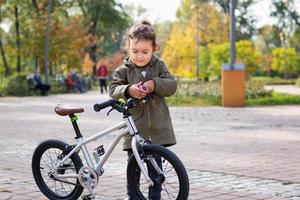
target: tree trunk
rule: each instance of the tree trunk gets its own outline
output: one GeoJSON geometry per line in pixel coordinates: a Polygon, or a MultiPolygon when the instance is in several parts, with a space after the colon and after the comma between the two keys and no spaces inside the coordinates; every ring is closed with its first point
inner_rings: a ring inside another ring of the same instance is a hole
{"type": "MultiPolygon", "coordinates": [[[[40,15],[38,4],[36,0],[32,0],[32,4],[36,11],[38,17],[39,19],[40,15]]],[[[40,72],[39,65],[39,59],[38,55],[35,55],[35,72],[40,72]]],[[[35,35],[35,39],[37,39],[36,33],[35,35]]]]}
{"type": "Polygon", "coordinates": [[[49,48],[50,36],[51,20],[52,1],[53,0],[48,0],[47,17],[46,35],[45,42],[45,78],[46,84],[50,83],[48,82],[49,66],[49,48]]]}
{"type": "Polygon", "coordinates": [[[38,72],[39,70],[39,60],[38,56],[35,56],[35,72],[38,72]]]}
{"type": "Polygon", "coordinates": [[[38,5],[36,1],[37,0],[32,0],[33,7],[34,7],[38,16],[40,16],[38,5]]]}
{"type": "Polygon", "coordinates": [[[15,18],[16,22],[15,20],[16,32],[16,38],[17,54],[17,70],[20,74],[21,70],[21,55],[20,51],[21,53],[20,44],[20,39],[19,24],[18,8],[17,4],[16,6],[15,4],[15,18]]]}
{"type": "Polygon", "coordinates": [[[9,67],[8,67],[6,59],[4,50],[2,42],[2,38],[0,38],[0,47],[2,59],[3,64],[5,69],[4,74],[6,78],[8,76],[10,72],[9,71],[9,67]]]}
{"type": "MultiPolygon", "coordinates": [[[[7,63],[4,49],[2,39],[2,35],[0,32],[0,48],[2,60],[4,67],[5,71],[4,69],[4,76],[7,77],[9,75],[10,71],[7,63]]],[[[2,14],[0,9],[0,24],[2,21],[2,14]]]]}

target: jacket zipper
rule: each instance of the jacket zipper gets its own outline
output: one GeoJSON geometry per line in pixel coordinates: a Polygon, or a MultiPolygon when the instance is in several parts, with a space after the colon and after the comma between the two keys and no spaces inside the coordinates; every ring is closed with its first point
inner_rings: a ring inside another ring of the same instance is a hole
{"type": "Polygon", "coordinates": [[[148,126],[150,135],[149,138],[150,142],[152,140],[152,136],[151,125],[150,112],[150,107],[148,102],[147,106],[148,104],[148,126]]]}

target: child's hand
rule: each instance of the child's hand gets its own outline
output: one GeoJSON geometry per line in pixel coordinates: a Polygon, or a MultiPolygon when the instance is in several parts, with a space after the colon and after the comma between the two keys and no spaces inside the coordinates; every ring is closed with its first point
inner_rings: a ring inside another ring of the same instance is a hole
{"type": "Polygon", "coordinates": [[[144,90],[140,88],[140,86],[142,83],[143,82],[139,82],[139,83],[131,85],[128,90],[130,96],[137,99],[141,99],[145,97],[146,95],[145,91],[144,90]]]}
{"type": "Polygon", "coordinates": [[[154,84],[153,80],[149,80],[145,82],[144,82],[143,86],[144,84],[146,86],[148,90],[147,89],[147,94],[149,94],[153,92],[154,90],[154,84]]]}

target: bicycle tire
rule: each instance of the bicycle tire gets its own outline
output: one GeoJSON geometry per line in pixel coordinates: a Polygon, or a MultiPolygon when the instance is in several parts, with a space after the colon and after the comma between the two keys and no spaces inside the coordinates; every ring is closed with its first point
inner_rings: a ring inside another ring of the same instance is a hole
{"type": "MultiPolygon", "coordinates": [[[[41,143],[35,150],[32,159],[32,171],[34,179],[41,192],[48,198],[52,200],[71,200],[78,199],[83,192],[83,188],[80,184],[77,177],[76,179],[76,183],[74,183],[73,188],[68,184],[70,189],[69,193],[65,195],[59,194],[58,191],[59,191],[56,187],[56,181],[63,187],[64,182],[58,181],[50,177],[49,172],[50,174],[50,168],[48,174],[47,172],[43,170],[47,167],[52,168],[55,164],[55,160],[57,160],[58,154],[65,150],[68,144],[58,140],[48,140],[41,143]],[[54,181],[55,188],[54,190],[49,187],[51,181],[54,181]],[[44,172],[49,175],[49,181],[45,181],[45,178],[48,178],[48,177],[43,177],[44,172]],[[44,159],[48,159],[49,157],[51,164],[47,163],[44,159]],[[51,152],[54,152],[53,161],[51,156],[51,152]],[[45,161],[45,166],[43,164],[45,161]]],[[[70,162],[64,168],[62,167],[55,172],[63,174],[70,171],[77,174],[80,169],[83,165],[79,156],[76,152],[66,161],[70,162]]],[[[63,189],[67,192],[66,188],[63,189]]]]}
{"type": "MultiPolygon", "coordinates": [[[[147,162],[147,157],[151,156],[156,157],[160,157],[162,160],[162,166],[161,168],[164,173],[165,180],[161,185],[161,199],[166,199],[187,200],[189,195],[189,182],[188,175],[184,166],[180,160],[173,152],[168,149],[164,147],[159,145],[151,144],[142,147],[140,153],[143,159],[147,162]],[[167,169],[164,167],[172,167],[172,169],[167,169]],[[171,185],[169,190],[166,187],[171,185]],[[175,186],[172,185],[175,182],[175,186]],[[173,174],[169,174],[173,172],[173,174]]],[[[149,194],[148,185],[142,173],[140,176],[139,182],[137,177],[140,172],[137,172],[140,170],[133,154],[128,161],[127,172],[127,179],[129,188],[131,188],[131,194],[133,199],[137,199],[144,200],[149,198],[149,194]]],[[[149,162],[148,160],[147,168],[149,171],[149,162]]],[[[153,182],[155,177],[151,177],[153,182]]]]}

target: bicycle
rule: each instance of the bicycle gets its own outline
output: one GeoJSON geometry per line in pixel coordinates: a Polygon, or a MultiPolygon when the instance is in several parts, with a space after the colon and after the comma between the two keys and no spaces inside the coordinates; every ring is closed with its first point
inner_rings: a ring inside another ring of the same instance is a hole
{"type": "Polygon", "coordinates": [[[148,141],[144,140],[139,134],[129,110],[141,103],[146,103],[148,99],[140,100],[130,98],[126,101],[121,99],[117,100],[111,99],[101,103],[93,105],[96,112],[111,106],[111,108],[107,115],[113,110],[116,110],[123,114],[123,121],[113,126],[86,138],[82,136],[77,123],[78,118],[75,114],[84,112],[84,108],[72,108],[61,105],[55,106],[55,112],[62,116],[69,116],[73,126],[76,135],[75,139],[76,143],[71,145],[59,140],[47,140],[38,145],[34,152],[32,159],[32,170],[35,182],[43,194],[50,199],[54,200],[71,200],[78,199],[81,195],[84,189],[88,189],[88,195],[82,197],[83,200],[88,200],[93,199],[97,196],[94,190],[99,181],[99,177],[104,173],[103,166],[106,161],[122,137],[128,134],[132,137],[132,147],[133,155],[129,158],[127,168],[127,177],[128,185],[132,190],[134,199],[147,199],[148,192],[148,188],[158,183],[161,187],[161,199],[171,199],[184,200],[188,199],[189,191],[189,179],[185,167],[176,155],[168,149],[160,145],[152,144],[148,141]],[[86,145],[91,141],[95,141],[104,136],[115,131],[119,132],[113,139],[106,152],[101,144],[93,153],[95,159],[92,159],[86,145]],[[86,161],[85,167],[79,155],[80,149],[86,161]],[[158,165],[157,159],[161,159],[162,164],[158,165]]]}

